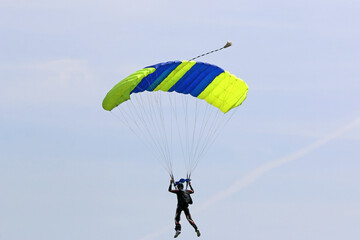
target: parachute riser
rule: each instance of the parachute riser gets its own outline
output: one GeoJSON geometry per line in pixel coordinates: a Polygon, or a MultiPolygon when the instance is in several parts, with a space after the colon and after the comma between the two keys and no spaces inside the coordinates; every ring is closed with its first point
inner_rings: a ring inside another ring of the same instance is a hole
{"type": "MultiPolygon", "coordinates": [[[[188,189],[189,181],[186,181],[186,189],[185,187],[186,191],[188,189]]],[[[190,179],[190,174],[188,173],[186,177],[188,179],[190,179]]]]}

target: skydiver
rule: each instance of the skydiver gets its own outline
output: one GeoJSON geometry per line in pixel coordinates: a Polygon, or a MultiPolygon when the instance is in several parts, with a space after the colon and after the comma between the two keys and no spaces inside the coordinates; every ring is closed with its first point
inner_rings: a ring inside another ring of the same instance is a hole
{"type": "Polygon", "coordinates": [[[191,190],[184,190],[184,185],[180,182],[175,185],[177,186],[175,186],[173,177],[172,179],[171,177],[170,184],[168,190],[169,192],[174,193],[177,195],[177,201],[178,201],[176,210],[175,219],[175,228],[176,234],[175,232],[174,238],[177,238],[181,232],[180,216],[182,211],[184,211],[186,218],[188,221],[193,227],[198,237],[200,237],[200,232],[191,217],[190,212],[188,208],[189,204],[192,204],[192,201],[190,195],[194,193],[190,180],[188,182],[190,189],[191,190]],[[177,189],[172,190],[172,184],[174,184],[174,187],[177,187],[177,189]]]}

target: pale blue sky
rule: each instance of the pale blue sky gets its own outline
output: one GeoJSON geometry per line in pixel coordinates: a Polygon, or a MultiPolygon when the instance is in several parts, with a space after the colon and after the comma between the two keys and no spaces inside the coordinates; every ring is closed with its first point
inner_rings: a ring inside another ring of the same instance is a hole
{"type": "MultiPolygon", "coordinates": [[[[163,61],[188,59],[223,45],[228,40],[233,41],[233,47],[201,59],[220,66],[245,80],[249,86],[248,97],[207,156],[200,164],[193,176],[193,184],[196,192],[191,210],[204,239],[289,240],[317,240],[360,239],[360,146],[360,126],[355,127],[293,161],[267,172],[251,184],[197,213],[196,209],[213,196],[227,188],[253,170],[304,148],[360,117],[360,29],[360,3],[356,1],[264,1],[214,1],[210,0],[184,1],[122,1],[108,0],[98,1],[68,0],[56,1],[34,0],[0,0],[0,240],[66,240],[141,239],[173,223],[176,199],[167,192],[168,175],[146,150],[140,152],[137,139],[107,112],[101,108],[102,99],[111,87],[126,76],[143,67],[163,61]]],[[[187,222],[183,221],[182,239],[196,239],[195,234],[187,222]]],[[[152,239],[172,239],[173,230],[169,229],[152,239]]]]}

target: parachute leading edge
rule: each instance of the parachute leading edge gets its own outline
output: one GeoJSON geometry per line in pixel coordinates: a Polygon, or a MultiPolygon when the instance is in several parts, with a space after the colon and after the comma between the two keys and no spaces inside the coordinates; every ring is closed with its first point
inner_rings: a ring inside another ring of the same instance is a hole
{"type": "Polygon", "coordinates": [[[240,105],[246,99],[248,88],[247,84],[243,80],[216,66],[206,63],[191,61],[171,61],[150,66],[140,70],[129,76],[121,81],[110,90],[104,99],[102,105],[104,109],[110,111],[117,106],[125,101],[129,100],[131,94],[146,91],[156,91],[161,90],[167,92],[176,92],[185,94],[189,94],[200,99],[203,99],[213,106],[218,108],[224,113],[240,105]]]}

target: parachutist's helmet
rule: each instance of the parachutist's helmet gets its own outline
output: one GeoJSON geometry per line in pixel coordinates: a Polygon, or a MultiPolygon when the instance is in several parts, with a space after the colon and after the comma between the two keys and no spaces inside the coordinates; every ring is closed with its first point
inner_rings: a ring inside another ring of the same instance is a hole
{"type": "Polygon", "coordinates": [[[182,183],[178,183],[177,186],[178,189],[181,190],[184,188],[184,187],[182,183]]]}

